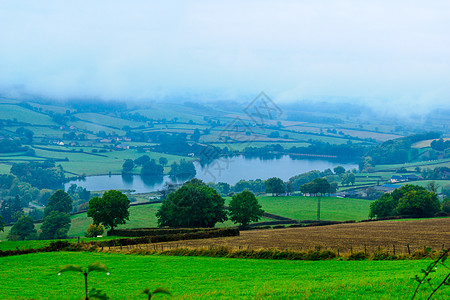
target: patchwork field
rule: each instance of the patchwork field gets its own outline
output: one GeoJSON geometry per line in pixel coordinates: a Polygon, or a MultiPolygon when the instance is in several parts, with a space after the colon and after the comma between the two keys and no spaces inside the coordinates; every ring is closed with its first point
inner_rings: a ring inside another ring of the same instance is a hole
{"type": "MultiPolygon", "coordinates": [[[[171,257],[155,255],[146,256],[79,252],[53,252],[0,258],[0,269],[2,281],[2,299],[82,299],[84,286],[82,274],[69,272],[57,275],[59,268],[67,264],[86,266],[93,262],[101,262],[109,268],[110,275],[93,271],[89,276],[89,289],[94,287],[103,291],[112,299],[146,299],[141,293],[144,288],[166,287],[173,295],[173,299],[401,299],[410,298],[415,288],[415,283],[410,279],[429,263],[426,261],[284,261],[195,257],[171,257]]],[[[450,297],[450,289],[443,289],[436,295],[436,299],[444,299],[450,297]]],[[[425,287],[419,291],[419,299],[423,299],[429,292],[425,287]]],[[[165,299],[165,296],[157,295],[154,299],[165,299]]],[[[437,275],[442,276],[442,267],[437,275]]]]}

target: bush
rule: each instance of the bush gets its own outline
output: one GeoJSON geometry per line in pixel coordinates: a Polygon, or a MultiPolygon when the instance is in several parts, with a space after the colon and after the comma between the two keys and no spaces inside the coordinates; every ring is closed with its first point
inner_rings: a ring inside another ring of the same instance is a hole
{"type": "Polygon", "coordinates": [[[170,234],[189,233],[201,231],[205,231],[218,230],[214,228],[178,228],[174,229],[170,228],[136,228],[134,229],[120,229],[110,230],[107,232],[107,236],[135,237],[153,236],[170,234]]]}
{"type": "Polygon", "coordinates": [[[368,258],[368,255],[363,252],[357,252],[353,253],[349,256],[347,260],[364,260],[368,258]]]}
{"type": "Polygon", "coordinates": [[[86,237],[95,237],[100,236],[104,234],[105,230],[103,226],[104,225],[98,224],[91,224],[88,228],[87,230],[86,237]]]}

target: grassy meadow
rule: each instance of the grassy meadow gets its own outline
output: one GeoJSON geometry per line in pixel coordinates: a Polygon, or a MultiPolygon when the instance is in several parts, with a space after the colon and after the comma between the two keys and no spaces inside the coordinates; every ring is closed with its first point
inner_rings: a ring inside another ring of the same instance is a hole
{"type": "MultiPolygon", "coordinates": [[[[262,207],[266,212],[286,217],[297,220],[315,220],[317,217],[317,197],[290,196],[288,197],[277,197],[266,196],[257,198],[262,207]]],[[[351,220],[355,220],[357,221],[368,218],[369,208],[371,201],[358,199],[329,197],[321,197],[321,220],[328,220],[342,221],[351,220]]]]}
{"type": "MultiPolygon", "coordinates": [[[[401,299],[410,298],[415,288],[415,283],[410,279],[429,263],[424,260],[402,261],[284,261],[195,257],[177,257],[154,255],[147,256],[80,252],[53,252],[0,258],[0,268],[2,276],[2,299],[79,299],[83,298],[84,282],[82,274],[69,272],[57,275],[59,268],[67,264],[86,266],[93,262],[101,262],[109,268],[110,275],[94,272],[89,275],[89,288],[100,289],[113,299],[146,299],[140,292],[145,288],[167,287],[172,293],[174,299],[401,299]]],[[[436,294],[436,299],[450,298],[450,289],[444,288],[436,294]]],[[[424,299],[428,291],[425,287],[420,290],[419,299],[424,299]]],[[[164,295],[157,295],[154,299],[165,299],[164,295]]],[[[444,271],[441,267],[437,274],[442,276],[444,271]]]]}

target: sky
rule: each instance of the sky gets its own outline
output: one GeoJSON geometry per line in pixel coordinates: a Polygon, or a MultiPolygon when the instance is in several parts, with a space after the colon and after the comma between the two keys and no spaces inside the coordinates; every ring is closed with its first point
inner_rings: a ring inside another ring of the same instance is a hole
{"type": "Polygon", "coordinates": [[[450,0],[413,1],[380,0],[376,1],[353,0],[343,1],[148,1],[133,0],[127,1],[26,1],[0,1],[0,93],[4,95],[29,94],[58,99],[74,98],[127,99],[168,99],[186,95],[197,95],[204,98],[237,99],[263,91],[280,103],[311,99],[347,99],[390,109],[421,111],[450,103],[450,0]]]}

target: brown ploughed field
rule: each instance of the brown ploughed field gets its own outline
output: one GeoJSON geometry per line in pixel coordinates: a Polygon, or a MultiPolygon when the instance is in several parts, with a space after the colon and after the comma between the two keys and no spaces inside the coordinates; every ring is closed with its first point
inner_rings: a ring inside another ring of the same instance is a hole
{"type": "Polygon", "coordinates": [[[240,236],[199,240],[193,240],[177,242],[161,243],[165,249],[176,247],[208,247],[214,245],[240,249],[253,249],[272,248],[298,250],[305,250],[318,248],[344,251],[362,251],[366,250],[371,252],[379,248],[391,251],[395,248],[396,253],[408,253],[408,244],[411,252],[422,249],[426,246],[435,249],[439,249],[450,246],[450,218],[441,218],[437,219],[431,219],[404,221],[384,221],[312,227],[242,231],[240,236]]]}

